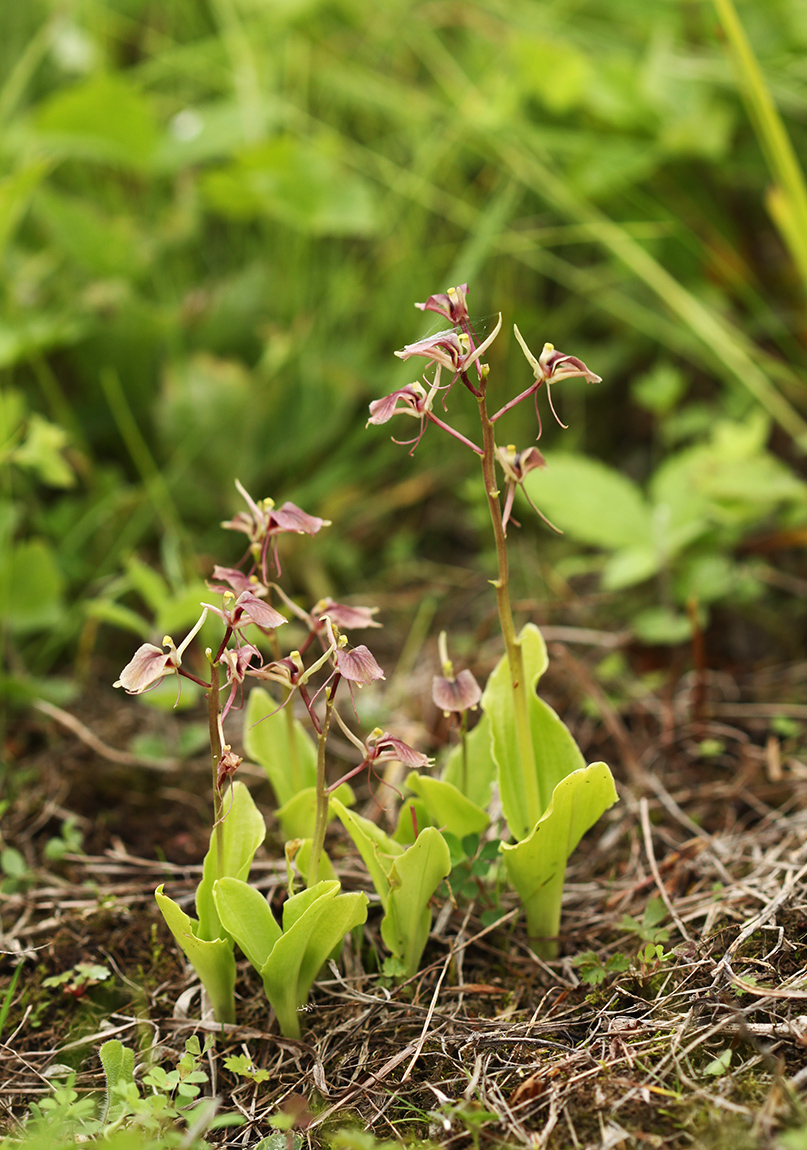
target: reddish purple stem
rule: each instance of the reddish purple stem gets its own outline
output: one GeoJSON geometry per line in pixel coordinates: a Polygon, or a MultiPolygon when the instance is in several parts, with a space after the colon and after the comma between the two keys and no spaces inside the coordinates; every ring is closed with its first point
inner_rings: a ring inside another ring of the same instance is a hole
{"type": "Polygon", "coordinates": [[[490,422],[494,423],[501,417],[528,397],[536,392],[540,388],[542,381],[535,381],[529,388],[511,400],[490,417],[490,422]]]}
{"type": "Polygon", "coordinates": [[[434,415],[432,411],[426,413],[429,420],[454,437],[464,444],[481,457],[485,454],[482,449],[477,446],[471,441],[434,415]]]}

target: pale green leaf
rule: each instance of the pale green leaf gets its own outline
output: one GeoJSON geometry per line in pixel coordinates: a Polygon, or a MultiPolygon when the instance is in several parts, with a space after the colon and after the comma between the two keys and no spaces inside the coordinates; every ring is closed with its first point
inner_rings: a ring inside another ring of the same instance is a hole
{"type": "Polygon", "coordinates": [[[58,488],[67,488],[75,485],[75,474],[67,462],[62,452],[67,443],[67,433],[61,428],[35,413],[30,416],[25,440],[13,453],[12,458],[13,462],[34,472],[40,481],[46,485],[58,488]]]}
{"type": "Polygon", "coordinates": [[[451,783],[419,775],[415,772],[411,772],[406,781],[408,787],[424,801],[432,825],[442,830],[446,830],[460,839],[470,834],[479,834],[489,825],[490,819],[486,811],[466,797],[451,783]]]}
{"type": "Polygon", "coordinates": [[[144,168],[154,153],[158,138],[156,120],[148,100],[120,74],[101,73],[71,87],[59,90],[35,109],[33,123],[39,137],[54,148],[75,158],[108,162],[128,168],[144,168]]]}
{"type": "Polygon", "coordinates": [[[306,1002],[314,979],[329,955],[349,931],[366,920],[368,898],[361,892],[340,895],[338,882],[322,882],[288,900],[284,907],[284,931],[260,972],[267,997],[275,1010],[283,1034],[289,1037],[300,1037],[299,1009],[306,1002]],[[287,920],[286,907],[293,904],[287,920]]]}
{"type": "Polygon", "coordinates": [[[196,893],[196,908],[200,923],[199,938],[214,939],[220,937],[222,930],[213,895],[213,886],[216,879],[227,877],[246,880],[255,853],[267,834],[265,820],[255,805],[248,789],[242,782],[234,781],[231,791],[225,792],[221,835],[223,847],[221,865],[218,865],[218,838],[215,828],[211,833],[210,846],[204,861],[203,876],[196,893]]]}
{"type": "Polygon", "coordinates": [[[579,541],[608,549],[626,548],[646,544],[652,540],[651,511],[638,487],[624,475],[595,460],[583,456],[553,453],[547,456],[547,468],[531,471],[525,479],[524,486],[533,502],[558,527],[579,541]]]}
{"type": "Polygon", "coordinates": [[[226,877],[215,881],[213,888],[213,894],[220,920],[225,930],[235,941],[253,966],[258,970],[264,966],[282,932],[263,894],[240,879],[226,877]]]}
{"type": "Polygon", "coordinates": [[[532,764],[520,763],[509,665],[505,655],[492,672],[482,698],[482,706],[490,721],[493,757],[498,766],[499,788],[503,810],[512,834],[518,839],[525,838],[546,809],[555,786],[563,777],[586,765],[571,734],[552,708],[536,695],[535,686],[547,663],[545,644],[537,627],[527,623],[519,637],[522,649],[534,759],[532,764]],[[531,800],[530,793],[538,794],[537,804],[531,800]],[[532,781],[527,778],[527,771],[532,771],[532,781]]]}
{"type": "Polygon", "coordinates": [[[210,1000],[217,1022],[235,1023],[235,1010],[234,991],[236,972],[232,941],[222,938],[204,940],[198,937],[199,922],[192,919],[172,900],[164,894],[162,885],[154,892],[159,908],[175,940],[187,957],[203,984],[210,1000]]]}
{"type": "Polygon", "coordinates": [[[334,812],[343,824],[357,847],[369,872],[371,881],[386,911],[390,885],[388,876],[394,861],[402,854],[404,848],[370,820],[348,810],[339,800],[331,799],[334,812]]]}
{"type": "Polygon", "coordinates": [[[0,555],[0,619],[12,633],[23,634],[46,629],[58,624],[64,616],[65,607],[63,598],[65,582],[54,551],[47,541],[40,539],[31,539],[13,545],[4,555],[0,555]]]}
{"type": "Polygon", "coordinates": [[[601,761],[572,773],[558,783],[553,792],[550,805],[529,836],[515,845],[503,845],[502,850],[508,876],[526,910],[528,934],[544,955],[555,953],[555,944],[549,941],[558,935],[563,887],[567,859],[583,836],[618,798],[610,769],[601,761]]]}
{"type": "Polygon", "coordinates": [[[603,568],[602,581],[603,588],[607,590],[617,590],[640,583],[658,573],[663,563],[663,555],[651,545],[620,549],[611,555],[603,568]]]}
{"type": "Polygon", "coordinates": [[[431,827],[422,830],[415,843],[396,859],[389,874],[390,888],[385,916],[381,925],[382,939],[392,954],[403,962],[407,976],[415,975],[428,938],[431,922],[430,900],[439,883],[451,872],[451,861],[448,847],[438,830],[431,827]]]}
{"type": "Polygon", "coordinates": [[[636,638],[649,645],[674,645],[690,640],[692,633],[692,626],[689,617],[662,606],[643,609],[631,618],[631,626],[636,638]]]}
{"type": "MultiPolygon", "coordinates": [[[[315,785],[301,790],[275,811],[285,840],[313,838],[315,828],[317,804],[317,791],[315,785]]],[[[355,801],[354,793],[348,784],[343,784],[333,792],[331,798],[335,797],[347,806],[351,806],[355,801]]]]}

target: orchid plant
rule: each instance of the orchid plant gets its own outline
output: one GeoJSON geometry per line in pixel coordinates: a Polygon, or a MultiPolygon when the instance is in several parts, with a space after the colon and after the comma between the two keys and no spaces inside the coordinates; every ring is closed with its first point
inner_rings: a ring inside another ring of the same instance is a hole
{"type": "Polygon", "coordinates": [[[546,648],[539,629],[529,622],[517,633],[509,594],[509,566],[506,535],[518,489],[537,513],[551,527],[524,489],[525,476],[546,465],[541,452],[533,445],[522,450],[496,444],[496,424],[508,411],[533,398],[540,433],[539,390],[545,386],[550,409],[560,425],[550,391],[557,382],[577,377],[594,384],[602,380],[578,358],[559,352],[548,342],[536,358],[514,325],[514,332],[534,375],[531,385],[490,414],[488,408],[489,368],[481,359],[501,330],[501,315],[488,337],[480,341],[472,325],[467,306],[467,283],[415,305],[440,316],[452,325],[394,353],[402,359],[424,358],[427,366],[422,382],[417,381],[371,403],[368,426],[385,424],[397,414],[418,420],[417,434],[407,442],[413,454],[430,424],[455,439],[479,458],[495,544],[498,570],[494,585],[505,653],[480,697],[462,671],[457,677],[442,647],[443,675],[435,680],[434,698],[439,708],[460,714],[461,750],[441,780],[415,774],[408,782],[433,824],[459,830],[486,819],[485,798],[495,771],[503,809],[514,842],[502,844],[504,866],[525,907],[529,937],[544,956],[555,955],[566,861],[582,836],[617,799],[612,773],[602,761],[587,766],[569,730],[536,692],[536,684],[548,665],[546,648]],[[477,401],[482,442],[475,443],[434,412],[434,400],[441,395],[443,412],[447,414],[447,397],[457,383],[477,401]],[[469,737],[465,724],[465,713],[479,701],[484,715],[469,737]],[[497,465],[502,473],[504,496],[497,475],[497,465]]]}
{"type": "MultiPolygon", "coordinates": [[[[394,759],[419,770],[429,766],[428,757],[379,727],[361,739],[342,715],[337,696],[385,677],[369,647],[349,644],[347,632],[376,627],[375,609],[351,606],[324,599],[307,612],[280,588],[279,536],[290,533],[315,535],[327,522],[287,502],[277,510],[271,500],[255,501],[239,483],[235,484],[248,507],[222,526],[248,535],[248,549],[240,567],[215,566],[208,586],[221,600],[202,604],[198,622],[178,645],[166,635],[161,646],[142,644],[115,684],[133,695],[141,694],[171,675],[193,681],[206,691],[212,764],[213,828],[192,918],[159,887],[155,898],[170,930],[201,980],[217,1020],[234,1022],[235,941],[259,972],[284,1035],[299,1037],[299,1015],[323,961],[338,949],[344,935],[366,920],[368,899],[362,892],[342,894],[324,847],[331,810],[343,818],[354,798],[347,780],[394,759]],[[232,779],[242,760],[225,736],[225,721],[241,698],[246,680],[260,683],[250,693],[246,713],[246,753],[264,765],[278,801],[278,817],[287,839],[286,856],[304,875],[306,889],[295,893],[292,880],[279,924],[266,899],[246,882],[253,858],[267,829],[244,784],[232,779]],[[338,727],[357,752],[358,764],[331,785],[326,776],[327,742],[332,725],[338,727]],[[204,651],[205,676],[190,668],[191,644],[210,615],[219,619],[223,629],[218,648],[204,651]],[[304,626],[305,636],[298,648],[282,655],[278,631],[291,617],[304,626]],[[291,709],[295,697],[309,721],[310,735],[291,709]]],[[[384,878],[380,896],[387,913],[382,929],[393,951],[411,972],[417,967],[431,922],[430,899],[447,866],[447,847],[430,827],[412,851],[394,843],[396,871],[384,878]],[[419,869],[425,848],[436,876],[430,886],[422,881],[419,869]]]]}

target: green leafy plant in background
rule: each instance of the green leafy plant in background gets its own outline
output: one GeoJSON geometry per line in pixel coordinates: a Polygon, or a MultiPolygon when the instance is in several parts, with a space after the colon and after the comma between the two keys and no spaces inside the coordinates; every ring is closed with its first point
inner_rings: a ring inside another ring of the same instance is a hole
{"type": "Polygon", "coordinates": [[[693,599],[707,611],[710,603],[747,601],[761,595],[767,568],[757,559],[735,559],[735,552],[751,533],[766,527],[793,530],[807,523],[807,486],[765,447],[770,424],[759,411],[742,422],[717,421],[708,439],[668,456],[650,477],[646,493],[624,474],[578,454],[550,453],[546,470],[526,476],[524,489],[569,536],[607,553],[602,566],[602,587],[616,592],[654,580],[656,606],[635,609],[630,622],[638,638],[650,643],[680,642],[691,634],[691,623],[684,610],[693,599]]]}
{"type": "MultiPolygon", "coordinates": [[[[575,449],[615,460],[633,416],[625,385],[659,350],[692,372],[720,415],[746,398],[761,407],[798,445],[804,441],[803,350],[794,332],[793,274],[779,247],[760,207],[766,200],[797,268],[804,185],[795,159],[802,147],[799,18],[760,5],[739,4],[745,36],[730,2],[716,5],[728,37],[720,43],[712,10],[625,2],[617,14],[604,0],[585,0],[572,11],[541,0],[518,0],[502,9],[474,0],[461,38],[434,8],[389,6],[368,21],[369,0],[315,18],[309,8],[253,6],[212,19],[190,3],[125,16],[106,3],[67,14],[51,0],[34,0],[0,14],[0,110],[9,129],[0,167],[0,365],[4,387],[23,395],[27,413],[67,439],[59,451],[77,482],[60,490],[13,466],[17,559],[27,559],[60,617],[57,629],[10,634],[25,669],[13,672],[18,698],[70,687],[43,679],[82,632],[82,658],[90,652],[99,619],[73,609],[112,583],[134,547],[160,556],[173,594],[200,577],[192,557],[205,551],[226,505],[235,442],[246,486],[288,489],[327,512],[345,506],[356,489],[382,489],[397,465],[386,443],[368,452],[351,428],[401,324],[396,306],[416,282],[482,277],[524,328],[545,322],[561,344],[580,331],[613,384],[590,402],[595,418],[572,422],[575,449]],[[724,50],[729,43],[762,150],[748,128],[724,50]],[[278,62],[308,59],[310,83],[278,62]]],[[[368,541],[388,536],[393,555],[419,530],[412,506],[432,491],[455,489],[461,475],[426,441],[424,485],[361,504],[336,541],[323,543],[322,567],[338,591],[383,553],[368,541]]],[[[516,366],[499,358],[496,379],[514,383],[516,366]]],[[[294,575],[303,585],[323,578],[304,565],[294,575]]],[[[515,413],[508,439],[523,434],[515,413]]]]}
{"type": "Polygon", "coordinates": [[[30,1107],[30,1114],[19,1133],[0,1143],[4,1149],[19,1146],[29,1150],[74,1146],[78,1142],[121,1150],[167,1150],[171,1147],[200,1150],[209,1145],[204,1136],[210,1131],[244,1124],[242,1116],[237,1114],[217,1115],[218,1100],[198,1097],[208,1076],[201,1068],[201,1062],[212,1041],[208,1036],[204,1050],[194,1034],[185,1043],[185,1048],[174,1069],[168,1070],[157,1064],[145,1067],[139,1086],[135,1079],[135,1052],[116,1040],[109,1040],[100,1047],[99,1054],[105,1077],[105,1096],[101,1105],[94,1097],[78,1095],[73,1074],[53,1084],[51,1094],[30,1107]]]}
{"type": "MultiPolygon", "coordinates": [[[[506,537],[517,489],[523,490],[529,474],[545,467],[543,456],[534,446],[522,451],[497,445],[495,423],[528,398],[537,402],[539,388],[545,386],[549,407],[555,415],[552,390],[561,381],[576,377],[601,382],[580,359],[561,353],[547,342],[538,359],[532,355],[516,327],[515,333],[534,375],[533,383],[491,414],[487,408],[490,367],[481,358],[498,334],[502,317],[484,341],[477,336],[467,310],[467,283],[415,305],[452,325],[395,353],[404,360],[424,358],[433,375],[409,385],[371,403],[368,424],[383,425],[397,415],[406,415],[418,423],[410,453],[415,451],[430,425],[451,436],[478,456],[495,542],[498,570],[494,585],[505,654],[491,675],[480,701],[489,725],[491,757],[496,766],[503,811],[515,843],[502,845],[505,868],[525,907],[529,938],[545,956],[556,952],[566,860],[584,834],[618,798],[610,770],[603,762],[586,766],[573,737],[554,711],[537,696],[536,683],[547,667],[546,647],[539,630],[531,623],[516,633],[509,594],[509,564],[506,537]],[[456,386],[476,399],[481,427],[481,446],[443,419],[448,392],[456,386]],[[433,408],[443,392],[440,416],[433,408]]],[[[443,656],[444,688],[448,710],[464,711],[479,698],[477,685],[457,677],[443,656]]],[[[461,753],[461,778],[468,778],[468,746],[461,753]]],[[[454,784],[443,781],[440,796],[445,800],[454,784]]],[[[420,793],[428,811],[430,802],[428,785],[420,793]]]]}
{"type": "Polygon", "coordinates": [[[56,549],[48,537],[31,531],[22,508],[29,510],[48,491],[63,491],[76,485],[76,473],[66,453],[68,435],[62,428],[29,409],[25,396],[17,388],[4,388],[0,393],[0,577],[0,640],[7,648],[4,663],[16,671],[4,675],[3,690],[10,696],[16,693],[23,697],[39,690],[30,681],[32,673],[43,668],[34,650],[67,626],[66,584],[56,549]],[[29,655],[33,655],[33,665],[28,667],[29,655]]]}

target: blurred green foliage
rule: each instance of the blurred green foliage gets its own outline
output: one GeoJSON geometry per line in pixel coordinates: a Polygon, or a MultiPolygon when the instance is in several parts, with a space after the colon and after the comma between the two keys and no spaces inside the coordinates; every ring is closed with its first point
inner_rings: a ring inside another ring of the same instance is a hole
{"type": "MultiPolygon", "coordinates": [[[[0,8],[0,365],[3,415],[0,526],[3,623],[15,670],[40,675],[88,623],[83,604],[103,590],[108,613],[119,597],[118,575],[134,552],[159,553],[168,591],[180,614],[186,585],[201,574],[191,556],[219,553],[218,521],[236,508],[235,476],[256,494],[291,498],[337,524],[315,564],[301,564],[299,574],[317,594],[351,585],[363,563],[456,544],[454,493],[473,462],[427,435],[414,470],[386,436],[363,431],[367,401],[412,380],[390,352],[433,328],[411,303],[466,278],[480,329],[499,308],[538,347],[544,339],[587,360],[606,382],[588,390],[573,381],[556,397],[570,426],[561,446],[608,459],[643,480],[665,449],[664,427],[679,446],[707,441],[718,416],[741,420],[757,404],[791,437],[780,441],[794,456],[806,446],[803,331],[804,286],[778,231],[786,214],[764,122],[747,116],[715,8],[704,0],[584,0],[565,6],[546,0],[209,0],[32,0],[0,8]],[[432,535],[422,501],[436,493],[450,502],[432,535]]],[[[743,1],[738,9],[798,154],[805,146],[807,9],[795,0],[743,1]]],[[[503,397],[527,385],[524,364],[512,341],[500,338],[490,362],[503,397]]],[[[520,409],[507,417],[507,435],[524,447],[536,435],[532,415],[520,409]]],[[[125,578],[144,595],[137,566],[125,578]]]]}

